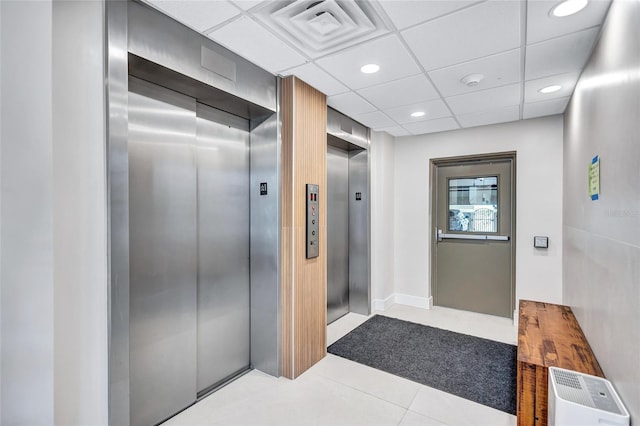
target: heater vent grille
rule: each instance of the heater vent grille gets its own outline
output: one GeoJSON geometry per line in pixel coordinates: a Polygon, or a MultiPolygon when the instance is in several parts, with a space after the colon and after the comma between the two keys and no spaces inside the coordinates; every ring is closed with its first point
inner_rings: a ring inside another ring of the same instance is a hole
{"type": "Polygon", "coordinates": [[[594,405],[589,394],[588,390],[581,385],[579,375],[565,371],[553,371],[552,373],[556,381],[558,396],[565,400],[589,407],[594,407],[594,405]]]}
{"type": "Polygon", "coordinates": [[[617,397],[613,389],[607,381],[600,378],[554,368],[548,370],[555,385],[557,396],[563,400],[615,414],[619,415],[622,414],[620,407],[616,401],[617,397]]]}
{"type": "Polygon", "coordinates": [[[388,26],[378,12],[376,3],[366,1],[306,0],[294,0],[296,1],[273,2],[256,12],[255,16],[307,54],[312,57],[318,57],[344,48],[388,32],[388,26]]]}

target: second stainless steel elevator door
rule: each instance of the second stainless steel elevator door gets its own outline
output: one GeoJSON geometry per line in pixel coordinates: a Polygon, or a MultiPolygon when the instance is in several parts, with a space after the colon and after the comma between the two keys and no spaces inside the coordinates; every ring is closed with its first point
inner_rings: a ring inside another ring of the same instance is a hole
{"type": "Polygon", "coordinates": [[[327,152],[327,323],[331,323],[349,312],[349,190],[349,156],[348,152],[328,145],[327,152]]]}
{"type": "Polygon", "coordinates": [[[198,103],[197,110],[198,232],[198,303],[197,326],[197,389],[199,393],[204,391],[237,373],[248,368],[250,363],[249,225],[249,125],[248,121],[198,103]]]}

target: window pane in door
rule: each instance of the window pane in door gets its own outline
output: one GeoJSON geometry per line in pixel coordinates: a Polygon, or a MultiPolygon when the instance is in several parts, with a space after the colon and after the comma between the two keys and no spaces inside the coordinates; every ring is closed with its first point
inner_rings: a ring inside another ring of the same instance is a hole
{"type": "Polygon", "coordinates": [[[498,176],[482,176],[476,177],[448,179],[449,231],[472,232],[488,233],[497,232],[498,200],[498,176]]]}

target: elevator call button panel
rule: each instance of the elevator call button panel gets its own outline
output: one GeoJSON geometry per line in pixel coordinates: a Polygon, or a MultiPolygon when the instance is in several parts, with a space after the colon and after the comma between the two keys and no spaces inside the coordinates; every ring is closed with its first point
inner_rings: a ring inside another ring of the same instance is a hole
{"type": "Polygon", "coordinates": [[[306,184],[306,253],[306,258],[313,258],[318,257],[319,253],[319,203],[318,198],[319,186],[314,184],[306,184]]]}

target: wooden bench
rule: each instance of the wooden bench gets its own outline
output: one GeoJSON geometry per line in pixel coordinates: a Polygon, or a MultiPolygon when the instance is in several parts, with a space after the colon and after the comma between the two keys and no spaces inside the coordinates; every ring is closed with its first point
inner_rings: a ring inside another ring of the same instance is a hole
{"type": "Polygon", "coordinates": [[[519,305],[517,363],[517,426],[547,426],[548,368],[554,366],[597,376],[605,377],[570,307],[547,303],[521,300],[519,305]]]}

